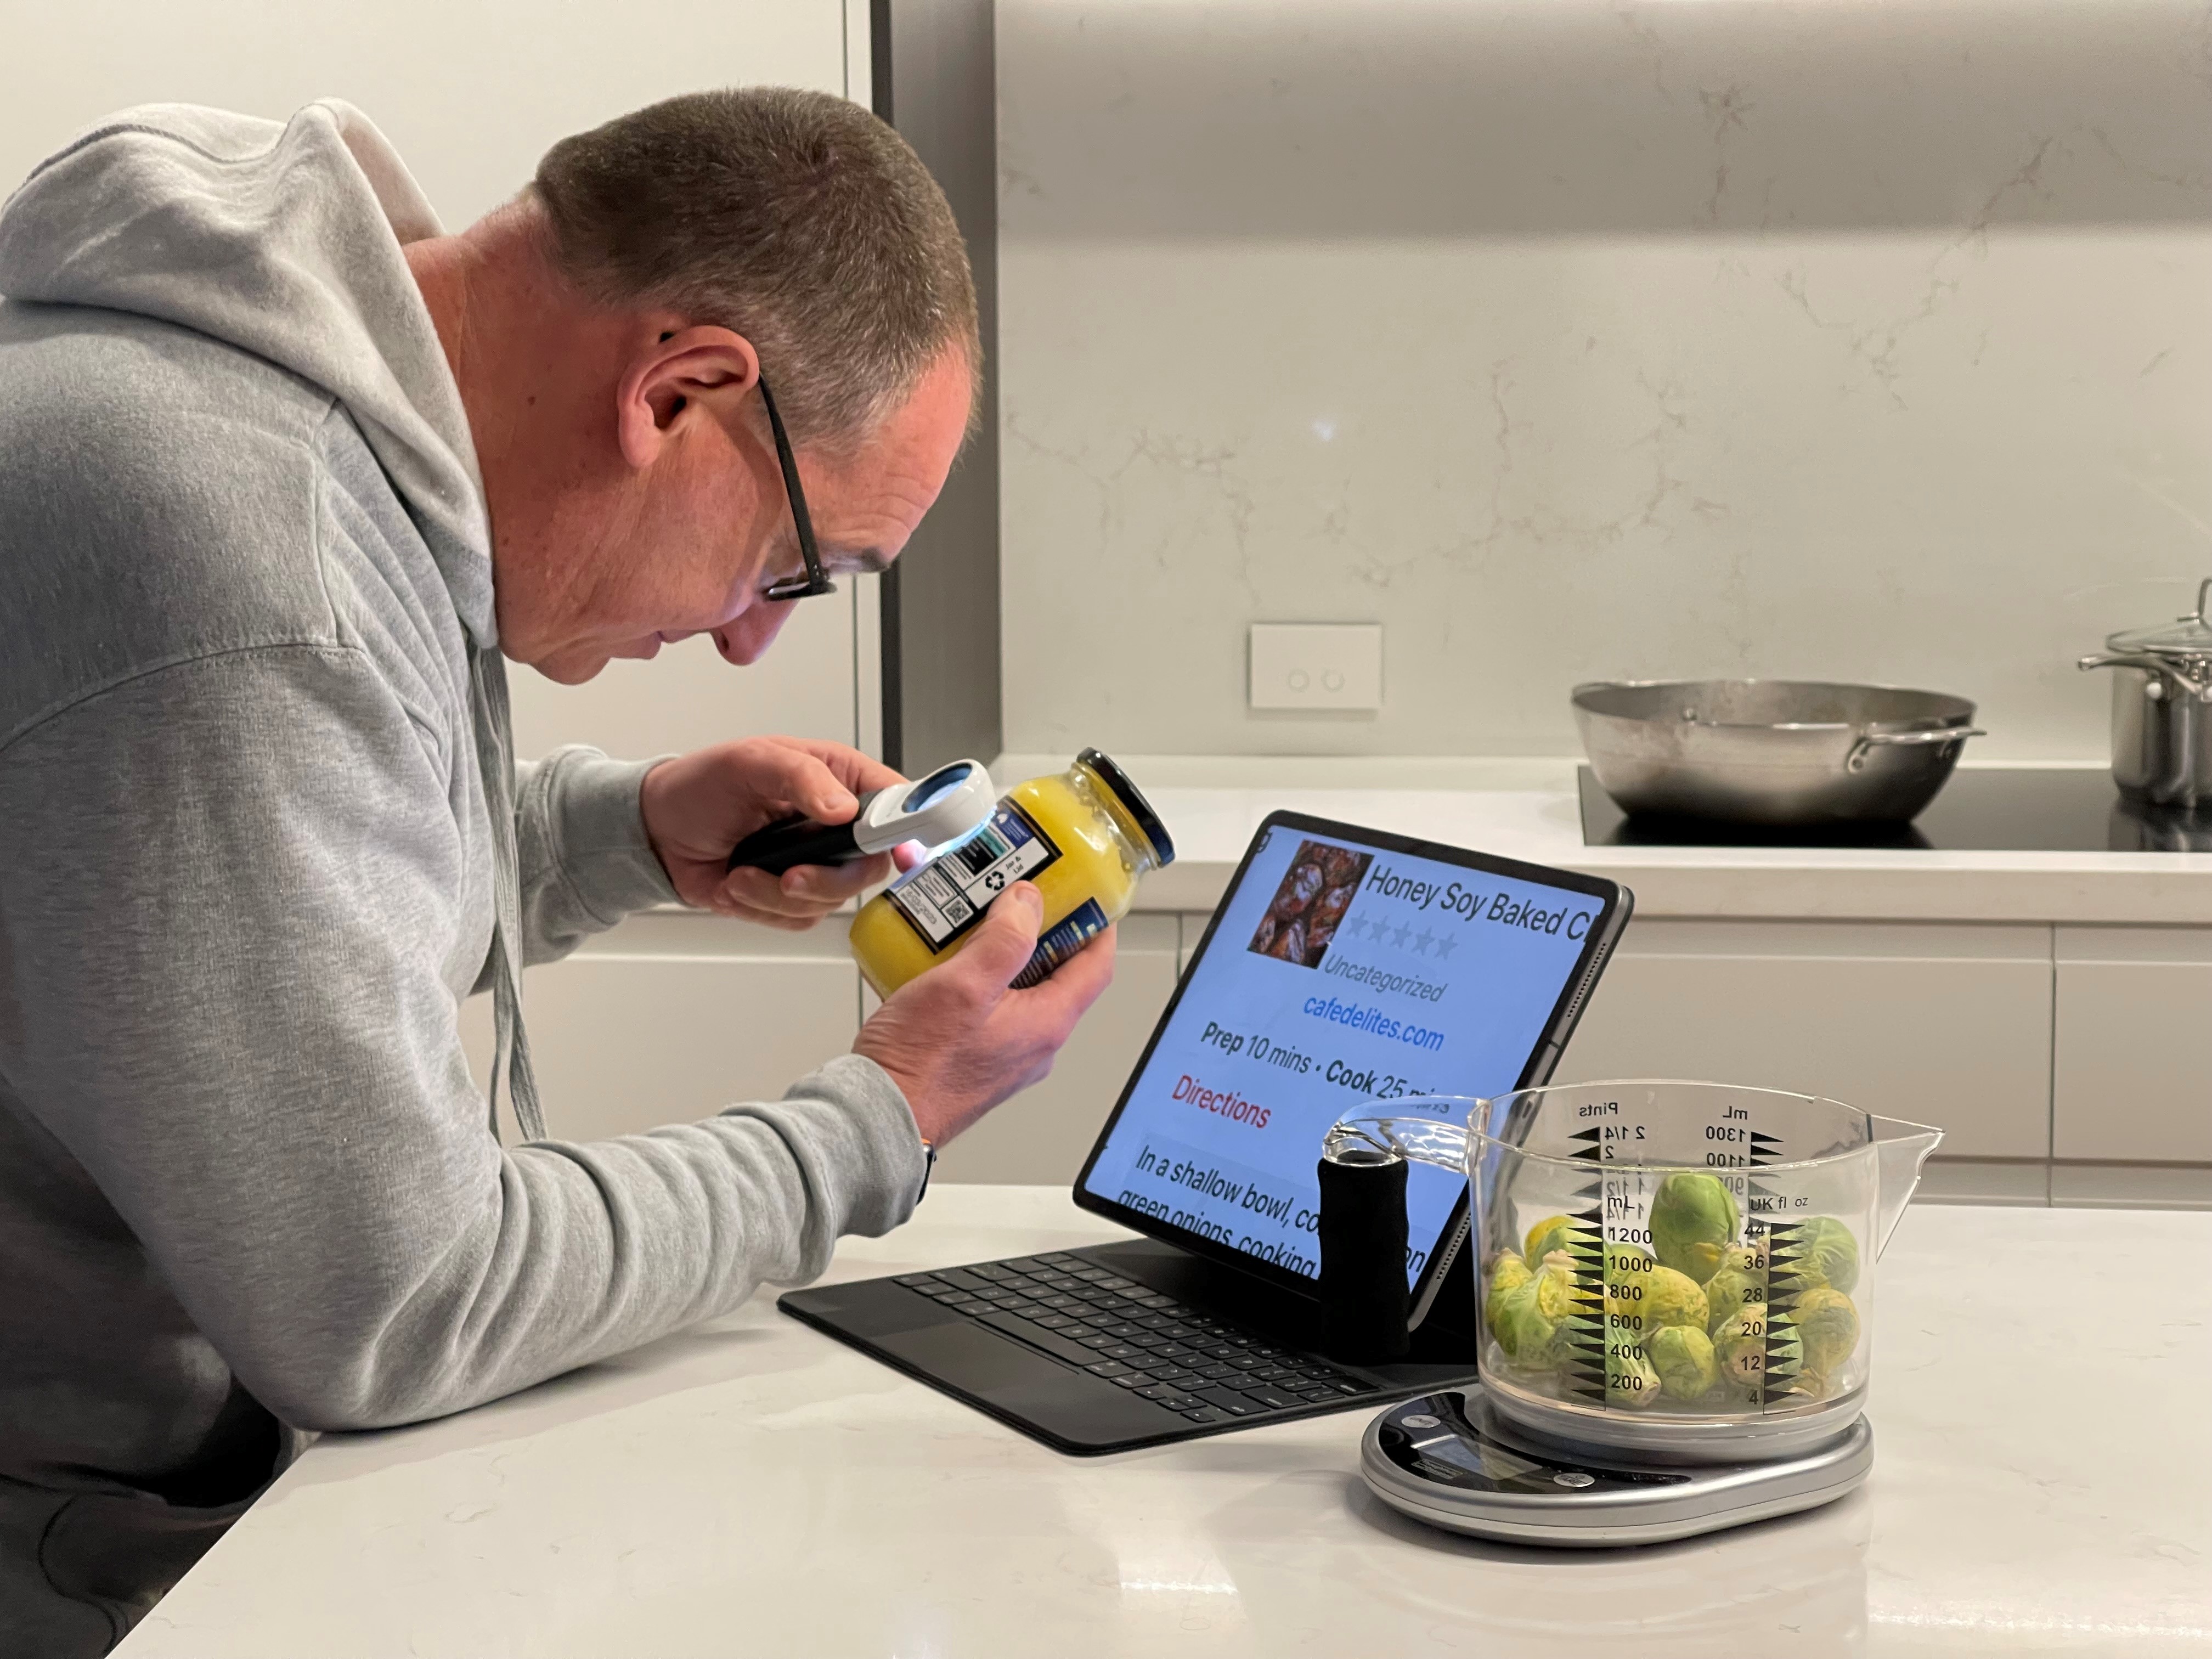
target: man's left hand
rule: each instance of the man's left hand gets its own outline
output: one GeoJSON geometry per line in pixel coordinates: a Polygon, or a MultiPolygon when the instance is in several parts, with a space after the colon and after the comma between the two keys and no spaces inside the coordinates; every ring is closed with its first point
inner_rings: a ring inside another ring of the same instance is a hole
{"type": "Polygon", "coordinates": [[[720,744],[660,763],[646,774],[640,801],[647,837],[684,902],[727,916],[781,928],[803,931],[864,890],[895,873],[891,855],[879,854],[836,866],[799,866],[778,877],[755,868],[726,869],[735,843],[770,823],[798,814],[827,824],[848,823],[858,809],[857,794],[903,782],[901,775],[856,750],[832,742],[775,736],[720,744]]]}

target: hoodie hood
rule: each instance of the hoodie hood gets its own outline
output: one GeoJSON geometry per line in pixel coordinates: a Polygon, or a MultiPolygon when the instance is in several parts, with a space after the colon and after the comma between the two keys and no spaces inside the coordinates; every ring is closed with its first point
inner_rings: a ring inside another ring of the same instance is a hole
{"type": "Polygon", "coordinates": [[[205,334],[265,359],[325,389],[346,406],[431,550],[465,628],[480,648],[496,642],[488,516],[465,408],[423,300],[401,252],[402,245],[441,234],[435,215],[392,147],[362,113],[339,100],[323,100],[301,109],[286,125],[184,104],[146,106],[109,118],[41,164],[0,210],[0,293],[11,300],[95,307],[140,314],[205,334]]]}

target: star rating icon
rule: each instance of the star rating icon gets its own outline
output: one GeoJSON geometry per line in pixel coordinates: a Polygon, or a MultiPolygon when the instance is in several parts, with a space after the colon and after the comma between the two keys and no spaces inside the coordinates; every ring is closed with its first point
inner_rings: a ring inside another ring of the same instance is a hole
{"type": "Polygon", "coordinates": [[[1394,931],[1394,941],[1399,947],[1404,947],[1408,942],[1412,935],[1411,923],[1399,925],[1394,931]]]}
{"type": "Polygon", "coordinates": [[[1435,936],[1425,927],[1415,938],[1413,941],[1414,949],[1417,954],[1427,955],[1431,946],[1435,941],[1435,936]]]}
{"type": "Polygon", "coordinates": [[[1437,959],[1442,960],[1447,957],[1456,945],[1456,934],[1445,934],[1435,941],[1434,954],[1437,959]]]}

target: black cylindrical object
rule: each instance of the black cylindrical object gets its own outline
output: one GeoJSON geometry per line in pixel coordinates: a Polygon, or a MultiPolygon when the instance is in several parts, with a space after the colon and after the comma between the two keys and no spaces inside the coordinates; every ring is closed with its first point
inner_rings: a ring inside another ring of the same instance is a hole
{"type": "Polygon", "coordinates": [[[1319,1286],[1323,1308],[1323,1348],[1334,1358],[1358,1365],[1402,1359],[1409,1349],[1409,1297],[1406,1267],[1408,1233],[1406,1204],[1407,1167],[1404,1158],[1378,1150],[1352,1146],[1319,1160],[1319,1286]]]}

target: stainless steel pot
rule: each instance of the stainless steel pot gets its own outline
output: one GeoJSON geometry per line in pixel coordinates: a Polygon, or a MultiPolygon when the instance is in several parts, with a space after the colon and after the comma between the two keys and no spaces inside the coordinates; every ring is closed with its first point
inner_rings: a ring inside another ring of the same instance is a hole
{"type": "Polygon", "coordinates": [[[2207,601],[2212,601],[2212,578],[2200,585],[2196,611],[2168,625],[2111,635],[2105,652],[2080,659],[2081,670],[2113,667],[2112,731],[2112,769],[2116,783],[2125,798],[2144,805],[2195,811],[2212,806],[2212,621],[2207,621],[2207,601]]]}
{"type": "Polygon", "coordinates": [[[1904,822],[1919,813],[1947,781],[1966,738],[1985,734],[1971,725],[1976,705],[1954,696],[1899,688],[1826,683],[1742,679],[1700,681],[1592,683],[1576,687],[1571,700],[1583,743],[1599,784],[1629,813],[1677,815],[1784,827],[1844,822],[1904,822]]]}

